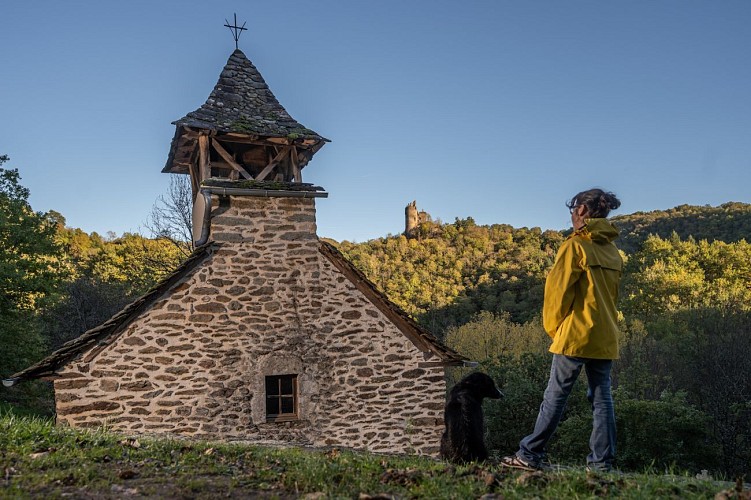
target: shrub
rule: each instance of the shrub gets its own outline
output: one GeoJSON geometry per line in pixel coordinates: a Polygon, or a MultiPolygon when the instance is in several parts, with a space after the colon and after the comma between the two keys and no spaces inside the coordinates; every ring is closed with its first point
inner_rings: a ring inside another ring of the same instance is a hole
{"type": "MultiPolygon", "coordinates": [[[[716,469],[719,463],[719,449],[712,441],[707,430],[710,417],[686,402],[684,394],[666,394],[657,401],[627,399],[621,400],[616,399],[616,416],[618,436],[617,461],[619,467],[629,470],[644,470],[651,467],[662,468],[676,467],[686,470],[716,469]]],[[[580,413],[562,423],[558,431],[558,438],[550,450],[556,459],[571,460],[589,454],[588,441],[592,425],[592,414],[580,413]]]]}

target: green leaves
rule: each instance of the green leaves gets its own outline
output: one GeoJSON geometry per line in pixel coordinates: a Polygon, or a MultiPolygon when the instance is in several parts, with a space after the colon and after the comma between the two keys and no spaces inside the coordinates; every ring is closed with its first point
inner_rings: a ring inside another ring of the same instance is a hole
{"type": "MultiPolygon", "coordinates": [[[[57,216],[34,212],[28,202],[29,190],[21,185],[18,171],[0,168],[0,376],[6,376],[34,361],[42,355],[44,345],[36,318],[36,313],[55,293],[65,272],[60,265],[61,250],[55,241],[57,216]]],[[[8,156],[1,156],[0,165],[8,161],[8,156]]]]}
{"type": "Polygon", "coordinates": [[[629,258],[623,282],[622,305],[627,317],[632,316],[651,318],[661,314],[701,307],[715,307],[725,304],[732,304],[736,309],[747,310],[751,305],[751,245],[744,240],[731,243],[702,240],[697,243],[693,238],[682,240],[675,233],[667,240],[651,235],[639,250],[629,258]]]}
{"type": "Polygon", "coordinates": [[[558,246],[563,239],[559,232],[525,228],[515,229],[508,225],[478,226],[469,218],[465,220],[458,219],[452,224],[429,222],[420,224],[417,238],[411,239],[402,235],[377,239],[359,244],[342,242],[339,249],[397,304],[437,335],[442,337],[445,327],[464,324],[480,311],[508,312],[513,320],[521,322],[534,318],[541,308],[545,270],[552,264],[558,246]]]}

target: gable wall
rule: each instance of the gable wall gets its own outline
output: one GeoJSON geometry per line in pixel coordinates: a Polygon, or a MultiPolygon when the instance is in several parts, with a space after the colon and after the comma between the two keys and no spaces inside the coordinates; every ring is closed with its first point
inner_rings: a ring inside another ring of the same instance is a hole
{"type": "Polygon", "coordinates": [[[319,252],[313,199],[233,197],[214,204],[211,238],[222,244],[213,255],[98,354],[69,364],[55,384],[59,421],[79,426],[107,424],[126,432],[167,432],[194,436],[364,448],[376,451],[436,453],[440,435],[445,389],[442,367],[420,368],[420,362],[437,360],[421,352],[319,252]],[[298,421],[269,423],[265,422],[264,379],[266,375],[299,373],[300,413],[298,421]]]}

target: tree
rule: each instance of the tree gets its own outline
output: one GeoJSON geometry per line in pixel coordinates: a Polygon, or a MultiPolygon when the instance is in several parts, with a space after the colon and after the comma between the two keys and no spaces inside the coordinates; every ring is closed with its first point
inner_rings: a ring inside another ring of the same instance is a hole
{"type": "Polygon", "coordinates": [[[155,203],[145,225],[153,237],[159,239],[165,239],[173,243],[185,257],[194,249],[192,230],[192,190],[189,177],[185,175],[172,174],[167,193],[160,196],[155,203]]]}
{"type": "MultiPolygon", "coordinates": [[[[36,319],[41,306],[55,293],[63,275],[60,249],[55,240],[55,232],[60,220],[59,214],[34,212],[28,202],[29,190],[21,185],[18,169],[0,169],[0,376],[6,376],[30,364],[43,354],[44,345],[36,319]]],[[[0,157],[0,166],[10,159],[4,155],[0,157]]]]}
{"type": "Polygon", "coordinates": [[[87,234],[81,230],[61,227],[58,231],[57,237],[65,252],[70,275],[62,287],[60,300],[45,310],[43,315],[45,335],[54,349],[105,321],[150,288],[178,265],[183,257],[178,247],[165,239],[149,239],[137,234],[125,233],[120,238],[104,239],[95,233],[87,234]]]}
{"type": "Polygon", "coordinates": [[[482,311],[471,321],[459,327],[450,327],[447,331],[445,341],[447,345],[474,361],[485,362],[496,362],[500,359],[509,357],[517,358],[526,353],[545,353],[550,345],[550,339],[543,329],[539,318],[524,324],[513,323],[507,313],[496,314],[486,311],[482,311]]]}
{"type": "Polygon", "coordinates": [[[668,240],[656,236],[648,237],[641,249],[629,258],[623,282],[623,305],[626,316],[633,315],[644,318],[652,318],[668,312],[673,312],[700,307],[730,306],[737,309],[747,309],[751,296],[751,246],[743,240],[731,243],[701,240],[698,244],[692,237],[682,241],[676,232],[668,240]]]}

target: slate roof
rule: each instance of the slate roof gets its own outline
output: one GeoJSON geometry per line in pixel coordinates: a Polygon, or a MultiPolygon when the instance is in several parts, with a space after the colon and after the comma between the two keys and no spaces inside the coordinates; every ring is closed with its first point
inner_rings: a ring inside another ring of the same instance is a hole
{"type": "Polygon", "coordinates": [[[216,85],[205,103],[199,108],[173,123],[178,126],[186,126],[222,132],[235,132],[266,137],[289,137],[329,141],[293,119],[275,97],[257,69],[241,50],[236,49],[229,58],[216,85]]]}
{"type": "Polygon", "coordinates": [[[215,178],[205,179],[201,184],[202,187],[233,188],[238,189],[252,189],[274,191],[293,191],[316,192],[325,192],[324,188],[309,183],[305,183],[278,181],[236,180],[221,179],[215,178]]]}
{"type": "MultiPolygon", "coordinates": [[[[39,362],[3,380],[3,384],[7,386],[26,380],[54,376],[56,371],[69,362],[75,359],[93,347],[108,345],[118,333],[122,333],[129,324],[149,308],[184,277],[211,255],[213,249],[220,245],[210,242],[195,250],[183,264],[143,295],[102,324],[83,333],[77,338],[66,343],[59,349],[39,362]]],[[[405,312],[391,301],[331,244],[321,241],[319,251],[361,291],[418,349],[435,354],[441,360],[427,364],[436,365],[461,365],[468,359],[439,342],[435,337],[421,327],[405,312]]]]}

